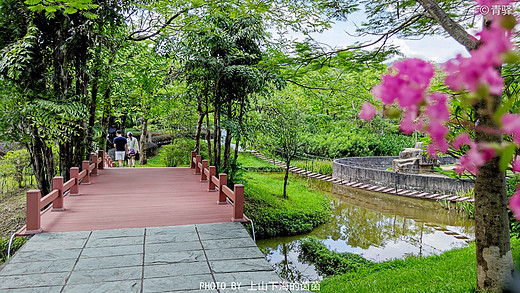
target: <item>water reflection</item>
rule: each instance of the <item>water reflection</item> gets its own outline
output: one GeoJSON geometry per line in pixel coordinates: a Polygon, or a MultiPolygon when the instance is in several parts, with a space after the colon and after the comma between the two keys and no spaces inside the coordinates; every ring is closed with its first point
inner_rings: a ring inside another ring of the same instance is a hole
{"type": "Polygon", "coordinates": [[[363,255],[365,258],[375,261],[382,261],[397,258],[404,258],[411,255],[424,256],[439,254],[447,250],[462,247],[474,237],[474,222],[453,210],[449,211],[441,208],[439,204],[435,202],[371,192],[327,183],[317,180],[307,179],[311,187],[331,193],[333,199],[332,203],[333,215],[329,222],[316,228],[310,234],[287,237],[280,237],[271,239],[259,240],[258,244],[266,253],[266,257],[282,276],[291,281],[312,281],[321,279],[313,265],[301,259],[299,255],[299,239],[311,235],[323,239],[328,248],[340,252],[351,252],[363,255]]]}

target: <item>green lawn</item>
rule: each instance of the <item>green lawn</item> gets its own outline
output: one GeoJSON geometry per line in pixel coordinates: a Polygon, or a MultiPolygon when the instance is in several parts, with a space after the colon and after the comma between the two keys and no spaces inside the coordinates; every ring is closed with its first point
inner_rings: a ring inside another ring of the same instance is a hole
{"type": "Polygon", "coordinates": [[[255,224],[256,234],[259,238],[264,238],[285,235],[293,235],[308,232],[313,228],[327,221],[330,216],[330,201],[326,194],[320,191],[311,189],[305,180],[291,175],[288,185],[288,199],[282,198],[283,184],[283,173],[262,173],[248,172],[244,175],[246,200],[245,212],[248,217],[252,218],[255,224]]]}
{"type": "MultiPolygon", "coordinates": [[[[476,292],[476,266],[475,247],[473,243],[470,247],[448,251],[438,256],[424,257],[411,257],[404,260],[394,260],[362,268],[355,272],[350,272],[345,274],[324,279],[320,285],[320,292],[446,292],[476,292]]],[[[518,271],[518,264],[520,264],[520,240],[512,238],[513,256],[518,271]]]]}
{"type": "Polygon", "coordinates": [[[238,161],[243,169],[254,172],[281,172],[285,170],[273,164],[267,162],[251,154],[247,153],[239,153],[238,157],[238,161]]]}

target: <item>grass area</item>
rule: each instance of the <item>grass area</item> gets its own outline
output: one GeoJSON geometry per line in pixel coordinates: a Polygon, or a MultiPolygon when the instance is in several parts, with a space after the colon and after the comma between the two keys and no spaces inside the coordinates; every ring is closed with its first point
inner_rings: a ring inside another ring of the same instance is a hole
{"type": "MultiPolygon", "coordinates": [[[[26,188],[13,190],[7,193],[2,193],[0,196],[0,264],[6,261],[8,244],[10,235],[22,227],[25,223],[26,213],[25,215],[26,201],[26,190],[31,188],[27,187],[26,188]]],[[[11,254],[14,252],[25,243],[26,239],[25,237],[15,237],[11,250],[11,254]]]]}
{"type": "MultiPolygon", "coordinates": [[[[471,243],[470,247],[448,251],[438,256],[422,257],[411,257],[404,260],[396,260],[379,263],[371,263],[365,266],[361,266],[357,269],[341,275],[325,278],[320,285],[320,292],[447,292],[476,292],[476,268],[475,245],[471,243]]],[[[518,269],[520,262],[520,241],[514,237],[511,241],[514,261],[518,269]]]]}
{"type": "Polygon", "coordinates": [[[325,175],[332,175],[333,167],[333,162],[330,160],[295,160],[295,161],[291,163],[291,165],[299,168],[325,175]]]}
{"type": "Polygon", "coordinates": [[[246,202],[245,211],[246,215],[254,221],[256,234],[260,238],[265,238],[284,235],[294,235],[309,232],[313,228],[327,221],[330,217],[330,201],[326,195],[320,191],[309,188],[306,180],[292,176],[290,177],[288,185],[288,199],[282,198],[283,184],[283,173],[260,173],[248,172],[244,174],[245,184],[246,202]]]}
{"type": "Polygon", "coordinates": [[[263,160],[251,154],[247,153],[239,153],[238,157],[238,161],[241,167],[242,168],[248,171],[255,172],[282,172],[284,169],[263,160]]]}

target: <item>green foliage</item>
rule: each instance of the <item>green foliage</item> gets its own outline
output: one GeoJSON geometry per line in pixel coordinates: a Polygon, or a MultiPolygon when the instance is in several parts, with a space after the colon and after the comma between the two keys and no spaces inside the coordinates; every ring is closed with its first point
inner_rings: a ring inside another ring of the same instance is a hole
{"type": "Polygon", "coordinates": [[[98,17],[97,15],[88,11],[100,6],[92,3],[92,0],[68,0],[64,1],[60,0],[25,0],[24,2],[28,7],[31,11],[40,12],[44,11],[47,18],[54,18],[56,11],[62,11],[66,14],[73,14],[79,11],[87,18],[94,19],[98,17]]]}
{"type": "Polygon", "coordinates": [[[331,276],[334,275],[344,274],[348,272],[354,272],[363,267],[366,267],[374,264],[361,256],[356,254],[347,252],[341,253],[330,251],[318,238],[311,236],[300,240],[300,244],[301,252],[300,256],[305,260],[309,261],[314,264],[321,275],[331,276]]]}
{"type": "MultiPolygon", "coordinates": [[[[7,259],[7,252],[8,248],[9,238],[5,237],[0,237],[0,264],[4,263],[7,259]]],[[[10,254],[11,256],[27,241],[25,237],[15,237],[12,242],[10,254]]]]}
{"type": "Polygon", "coordinates": [[[0,163],[0,168],[3,176],[2,181],[7,177],[12,177],[21,189],[24,176],[32,171],[30,167],[30,158],[27,150],[24,149],[20,150],[9,151],[1,160],[0,163]]]}
{"type": "Polygon", "coordinates": [[[258,238],[265,238],[286,235],[294,235],[308,232],[317,226],[329,220],[330,214],[330,204],[328,198],[320,192],[309,188],[304,180],[296,178],[292,178],[288,186],[288,192],[291,196],[287,199],[282,198],[283,190],[283,174],[272,173],[266,174],[248,172],[245,175],[245,195],[246,199],[245,214],[254,221],[256,234],[258,238]]]}

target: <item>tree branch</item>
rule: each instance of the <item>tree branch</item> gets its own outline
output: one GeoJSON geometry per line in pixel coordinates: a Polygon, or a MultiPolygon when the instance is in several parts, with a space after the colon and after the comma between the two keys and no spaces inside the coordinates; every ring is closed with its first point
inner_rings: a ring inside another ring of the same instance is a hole
{"type": "Polygon", "coordinates": [[[313,87],[304,85],[299,83],[292,80],[286,80],[286,81],[294,84],[301,87],[308,89],[322,90],[337,91],[344,92],[348,92],[348,91],[335,88],[331,88],[313,87]]]}
{"type": "Polygon", "coordinates": [[[194,8],[192,7],[190,8],[186,8],[182,10],[179,11],[171,17],[159,28],[155,32],[148,35],[143,35],[134,37],[134,35],[141,33],[143,30],[132,32],[127,38],[127,40],[140,41],[144,40],[149,39],[161,33],[162,29],[163,30],[175,20],[176,18],[194,8]]]}
{"type": "Polygon", "coordinates": [[[432,0],[417,0],[430,15],[434,19],[443,27],[448,34],[461,44],[469,51],[477,49],[480,43],[476,38],[472,36],[460,25],[447,15],[445,11],[440,7],[436,1],[432,0]]]}

